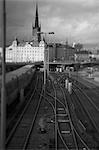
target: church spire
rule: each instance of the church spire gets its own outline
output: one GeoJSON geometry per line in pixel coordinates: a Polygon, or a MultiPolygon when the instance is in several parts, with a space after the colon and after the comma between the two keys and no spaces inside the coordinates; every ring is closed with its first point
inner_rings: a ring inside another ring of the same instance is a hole
{"type": "Polygon", "coordinates": [[[41,33],[40,35],[41,29],[41,25],[39,25],[39,21],[38,12],[38,3],[36,3],[36,7],[35,20],[35,24],[34,28],[32,24],[32,39],[34,44],[38,46],[38,45],[41,40],[41,33]]]}
{"type": "Polygon", "coordinates": [[[38,4],[36,2],[36,9],[35,22],[35,28],[38,28],[39,27],[39,23],[38,12],[38,4]]]}

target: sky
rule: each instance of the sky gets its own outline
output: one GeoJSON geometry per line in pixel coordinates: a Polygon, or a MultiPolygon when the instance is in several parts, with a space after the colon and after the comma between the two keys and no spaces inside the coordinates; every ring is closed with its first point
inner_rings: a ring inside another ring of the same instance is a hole
{"type": "MultiPolygon", "coordinates": [[[[99,43],[99,0],[37,0],[38,1],[39,21],[41,23],[41,27],[43,32],[52,32],[52,31],[56,34],[47,36],[47,40],[56,42],[58,41],[63,42],[67,40],[71,43],[74,42],[79,43],[77,42],[84,43],[89,43],[94,44],[99,43]]],[[[18,37],[19,40],[30,40],[32,36],[32,22],[34,25],[35,15],[36,0],[10,0],[6,0],[6,10],[7,26],[7,42],[12,42],[15,37],[18,37]]],[[[2,31],[1,27],[2,19],[1,12],[0,14],[0,36],[2,31]]],[[[0,12],[1,10],[1,5],[0,6],[0,12]]],[[[1,2],[1,0],[0,0],[0,4],[1,2]]]]}

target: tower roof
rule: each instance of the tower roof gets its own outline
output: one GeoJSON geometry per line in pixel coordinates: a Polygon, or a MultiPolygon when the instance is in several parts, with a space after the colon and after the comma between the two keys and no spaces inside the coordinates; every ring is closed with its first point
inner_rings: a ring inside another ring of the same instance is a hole
{"type": "Polygon", "coordinates": [[[35,28],[39,27],[39,23],[38,12],[38,4],[36,2],[36,9],[35,22],[35,28]]]}

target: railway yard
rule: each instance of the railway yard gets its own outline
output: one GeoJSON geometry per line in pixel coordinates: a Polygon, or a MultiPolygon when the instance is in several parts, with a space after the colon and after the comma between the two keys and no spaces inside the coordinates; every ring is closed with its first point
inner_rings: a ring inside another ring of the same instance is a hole
{"type": "Polygon", "coordinates": [[[7,119],[7,126],[6,133],[7,131],[6,140],[6,149],[9,150],[27,149],[38,150],[98,150],[99,148],[99,91],[99,87],[91,82],[89,82],[80,76],[76,73],[72,73],[69,76],[68,72],[50,72],[48,77],[47,75],[46,85],[42,84],[44,83],[43,72],[41,71],[35,71],[35,73],[31,79],[31,81],[28,87],[26,87],[25,92],[24,102],[18,105],[15,109],[13,108],[14,111],[9,112],[7,119]]]}

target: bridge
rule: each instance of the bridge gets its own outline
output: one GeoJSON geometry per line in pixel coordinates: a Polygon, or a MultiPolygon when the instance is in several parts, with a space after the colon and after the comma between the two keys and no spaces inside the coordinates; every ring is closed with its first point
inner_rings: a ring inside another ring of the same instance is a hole
{"type": "MultiPolygon", "coordinates": [[[[54,69],[58,66],[59,67],[60,66],[64,66],[66,68],[68,66],[76,68],[76,70],[82,67],[83,68],[89,66],[87,67],[91,67],[95,65],[99,65],[99,61],[86,62],[82,62],[68,61],[63,62],[65,61],[56,61],[54,62],[49,62],[48,65],[49,63],[49,67],[50,69],[54,69]]],[[[23,66],[28,65],[33,65],[37,68],[43,68],[44,65],[43,61],[38,61],[40,62],[31,62],[23,63],[25,62],[15,63],[11,62],[13,63],[6,63],[6,72],[9,72],[17,69],[23,66]]],[[[1,69],[2,65],[0,62],[0,67],[1,69]]]]}
{"type": "Polygon", "coordinates": [[[55,61],[56,62],[49,62],[49,68],[51,69],[55,69],[55,68],[60,66],[64,66],[65,69],[67,66],[74,67],[75,70],[79,70],[80,68],[91,67],[95,65],[99,65],[99,61],[85,62],[81,62],[67,61],[63,62],[59,61],[61,62],[57,61],[59,62],[55,61]]]}
{"type": "MultiPolygon", "coordinates": [[[[64,67],[68,66],[72,66],[75,67],[73,66],[80,67],[78,69],[81,67],[85,67],[89,66],[90,67],[95,65],[99,65],[99,61],[83,62],[71,61],[55,61],[51,62],[47,62],[47,65],[48,63],[50,68],[60,66],[66,66],[64,67]]],[[[44,62],[35,62],[34,65],[38,67],[43,67],[44,66],[44,62]]],[[[32,62],[32,64],[33,64],[33,63],[32,62]]]]}

